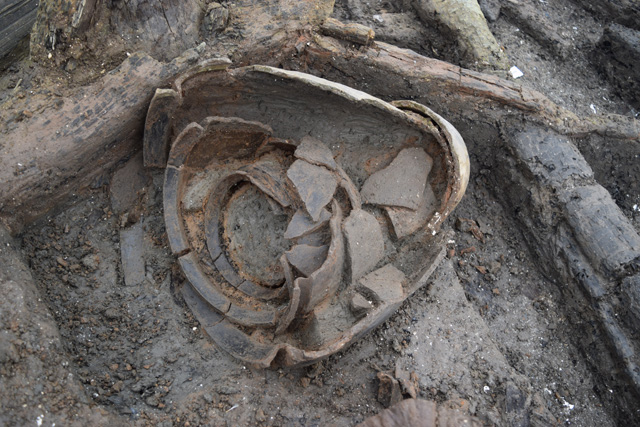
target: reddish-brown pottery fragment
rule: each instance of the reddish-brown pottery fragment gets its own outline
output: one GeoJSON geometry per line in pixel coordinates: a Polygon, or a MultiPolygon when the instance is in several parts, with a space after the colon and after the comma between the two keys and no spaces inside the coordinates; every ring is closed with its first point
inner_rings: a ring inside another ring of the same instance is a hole
{"type": "Polygon", "coordinates": [[[306,365],[337,352],[387,319],[403,301],[421,287],[443,257],[445,233],[439,227],[462,197],[468,180],[468,157],[462,139],[452,126],[419,103],[398,103],[399,108],[362,92],[306,74],[261,66],[230,69],[203,66],[185,73],[174,85],[175,100],[163,108],[171,110],[171,121],[162,121],[159,99],[150,108],[149,122],[159,124],[149,127],[145,152],[155,165],[162,160],[163,142],[171,137],[164,191],[166,228],[173,253],[177,256],[187,279],[183,287],[184,299],[215,343],[235,357],[261,367],[306,365]]]}

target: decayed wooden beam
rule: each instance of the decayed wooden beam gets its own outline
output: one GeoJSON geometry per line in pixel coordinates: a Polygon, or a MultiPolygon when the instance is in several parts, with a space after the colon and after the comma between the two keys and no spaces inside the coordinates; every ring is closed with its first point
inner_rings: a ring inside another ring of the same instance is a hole
{"type": "Polygon", "coordinates": [[[518,83],[495,76],[465,69],[436,59],[424,57],[412,51],[381,42],[375,42],[369,49],[353,49],[332,38],[315,35],[306,50],[303,63],[291,63],[290,67],[300,67],[304,70],[363,90],[383,99],[415,99],[440,111],[470,118],[481,118],[494,122],[516,113],[525,113],[530,120],[543,124],[563,134],[578,136],[594,133],[622,139],[640,139],[640,126],[636,120],[616,115],[583,119],[554,103],[540,92],[523,87],[518,83]]]}
{"type": "Polygon", "coordinates": [[[193,49],[169,63],[161,63],[143,53],[133,54],[117,68],[90,86],[80,88],[67,97],[38,99],[28,105],[41,104],[36,112],[22,113],[3,129],[3,154],[0,158],[0,218],[14,232],[19,231],[23,225],[43,214],[73,193],[90,184],[92,180],[141,147],[143,125],[148,106],[156,88],[168,84],[175,75],[192,65],[199,56],[193,49]]]}
{"type": "Polygon", "coordinates": [[[7,55],[22,39],[28,36],[31,28],[36,18],[37,8],[38,4],[37,0],[5,0],[0,2],[0,59],[7,55]]]}
{"type": "Polygon", "coordinates": [[[351,23],[345,24],[333,18],[327,18],[321,26],[322,31],[327,35],[353,42],[362,45],[368,45],[373,41],[375,34],[372,29],[357,23],[351,23]]]}

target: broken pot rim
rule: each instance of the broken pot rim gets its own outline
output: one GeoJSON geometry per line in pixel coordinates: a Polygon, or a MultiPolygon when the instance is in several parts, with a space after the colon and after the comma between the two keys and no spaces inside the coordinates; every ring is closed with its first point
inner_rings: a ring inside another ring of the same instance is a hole
{"type": "Polygon", "coordinates": [[[333,81],[302,72],[282,69],[258,64],[235,68],[231,68],[231,62],[226,58],[213,58],[197,65],[174,82],[175,86],[181,100],[184,96],[183,87],[190,79],[209,73],[217,74],[225,71],[235,78],[240,79],[245,75],[252,74],[264,74],[302,83],[336,95],[356,104],[363,104],[371,106],[391,116],[412,127],[417,127],[423,133],[444,138],[445,144],[440,144],[446,158],[447,187],[442,202],[426,227],[432,230],[436,231],[444,220],[453,210],[461,200],[468,184],[470,173],[470,162],[467,150],[462,137],[453,125],[425,105],[409,100],[401,100],[388,102],[367,93],[333,81]],[[423,124],[407,113],[409,111],[433,120],[441,134],[433,135],[433,130],[423,124]]]}
{"type": "MultiPolygon", "coordinates": [[[[255,65],[233,69],[221,66],[214,61],[214,66],[199,66],[189,72],[175,83],[181,101],[191,89],[183,89],[183,84],[197,76],[204,76],[208,73],[219,76],[222,70],[241,83],[245,76],[253,74],[264,74],[294,81],[314,87],[342,98],[355,105],[368,105],[384,114],[390,115],[408,127],[416,129],[423,135],[433,135],[441,149],[445,166],[446,188],[442,196],[442,203],[439,210],[425,227],[435,230],[440,221],[450,213],[460,200],[468,182],[469,174],[469,161],[467,152],[460,134],[444,119],[426,107],[416,103],[406,105],[433,120],[441,134],[435,136],[433,128],[427,126],[414,116],[392,104],[358,90],[308,74],[260,65],[255,65]]],[[[326,342],[316,349],[299,347],[291,343],[275,342],[263,348],[262,357],[250,357],[247,353],[241,354],[212,337],[220,345],[229,353],[242,360],[263,367],[267,367],[279,364],[286,366],[298,366],[308,364],[327,357],[344,348],[360,336],[386,320],[401,303],[424,284],[443,256],[445,250],[443,244],[444,233],[440,233],[437,238],[431,240],[431,244],[441,246],[439,250],[430,252],[428,256],[429,261],[424,268],[412,277],[401,300],[389,302],[378,307],[364,318],[355,321],[349,328],[326,342]]],[[[201,132],[194,145],[198,144],[204,136],[201,132]]],[[[176,168],[179,176],[182,177],[182,166],[176,168]]],[[[228,324],[243,333],[232,323],[228,324]]],[[[174,184],[179,187],[181,179],[174,184]]],[[[193,288],[193,283],[184,284],[193,288]]]]}

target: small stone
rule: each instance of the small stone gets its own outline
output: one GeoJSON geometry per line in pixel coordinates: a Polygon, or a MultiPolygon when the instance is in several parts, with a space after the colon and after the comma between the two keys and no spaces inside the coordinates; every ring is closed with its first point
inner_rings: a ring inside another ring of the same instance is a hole
{"type": "Polygon", "coordinates": [[[213,2],[208,5],[205,15],[203,19],[203,29],[211,33],[217,33],[223,30],[228,26],[229,20],[229,10],[218,2],[213,2]]]}
{"type": "Polygon", "coordinates": [[[10,361],[15,363],[20,360],[20,356],[18,351],[14,344],[11,341],[11,336],[9,332],[5,331],[0,332],[0,365],[4,365],[10,361]]]}
{"type": "Polygon", "coordinates": [[[494,261],[489,264],[489,269],[488,267],[489,272],[493,274],[497,274],[500,270],[502,265],[501,264],[501,263],[497,261],[494,261]]]}
{"type": "Polygon", "coordinates": [[[103,313],[105,317],[109,320],[116,320],[120,318],[121,316],[117,309],[113,308],[107,308],[103,313]]]}
{"type": "Polygon", "coordinates": [[[311,379],[307,377],[302,377],[300,381],[303,388],[307,388],[310,384],[311,383],[311,379]]]}
{"type": "Polygon", "coordinates": [[[255,418],[257,422],[265,422],[267,418],[264,412],[261,408],[258,408],[256,411],[255,418]]]}
{"type": "Polygon", "coordinates": [[[478,3],[483,14],[488,22],[495,22],[498,18],[500,14],[501,5],[499,0],[479,0],[478,3]]]}
{"type": "Polygon", "coordinates": [[[145,401],[146,404],[153,407],[157,407],[159,404],[160,403],[158,399],[155,395],[151,395],[153,396],[149,396],[145,401]]]}
{"type": "Polygon", "coordinates": [[[94,271],[98,268],[100,261],[100,260],[97,254],[89,254],[82,258],[81,263],[87,268],[92,271],[94,271]]]}
{"type": "Polygon", "coordinates": [[[112,388],[115,392],[119,392],[123,390],[124,385],[123,381],[119,380],[121,381],[117,381],[112,387],[112,388]]]}
{"type": "Polygon", "coordinates": [[[231,386],[222,386],[218,388],[218,393],[224,395],[234,395],[240,393],[240,391],[238,388],[231,386]]]}
{"type": "Polygon", "coordinates": [[[325,370],[325,364],[321,361],[310,366],[307,371],[306,375],[310,378],[316,378],[320,376],[325,370]]]}
{"type": "Polygon", "coordinates": [[[117,371],[119,367],[120,366],[116,363],[109,366],[109,367],[111,371],[117,371]]]}
{"type": "Polygon", "coordinates": [[[74,71],[77,67],[77,61],[74,59],[72,58],[68,60],[65,66],[65,71],[70,72],[74,71]]]}
{"type": "Polygon", "coordinates": [[[459,217],[457,217],[455,223],[455,228],[457,231],[464,232],[469,232],[471,228],[472,224],[472,220],[467,219],[459,217]]]}
{"type": "Polygon", "coordinates": [[[69,265],[69,263],[61,257],[57,257],[56,260],[59,265],[64,268],[67,268],[69,265]]]}

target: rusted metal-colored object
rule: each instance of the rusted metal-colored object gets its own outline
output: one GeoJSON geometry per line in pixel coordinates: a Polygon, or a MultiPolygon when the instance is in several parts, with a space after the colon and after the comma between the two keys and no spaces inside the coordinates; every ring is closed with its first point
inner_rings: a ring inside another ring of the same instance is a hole
{"type": "Polygon", "coordinates": [[[151,166],[166,166],[164,190],[165,221],[170,244],[189,283],[182,288],[185,300],[216,344],[237,358],[263,367],[307,364],[335,353],[388,318],[405,299],[423,285],[444,254],[442,223],[463,195],[469,176],[468,156],[462,139],[451,125],[422,105],[401,101],[395,106],[348,87],[309,75],[262,66],[223,69],[217,59],[188,72],[176,81],[172,92],[159,89],[147,115],[144,161],[151,166]],[[167,158],[165,143],[171,141],[167,158]]]}

